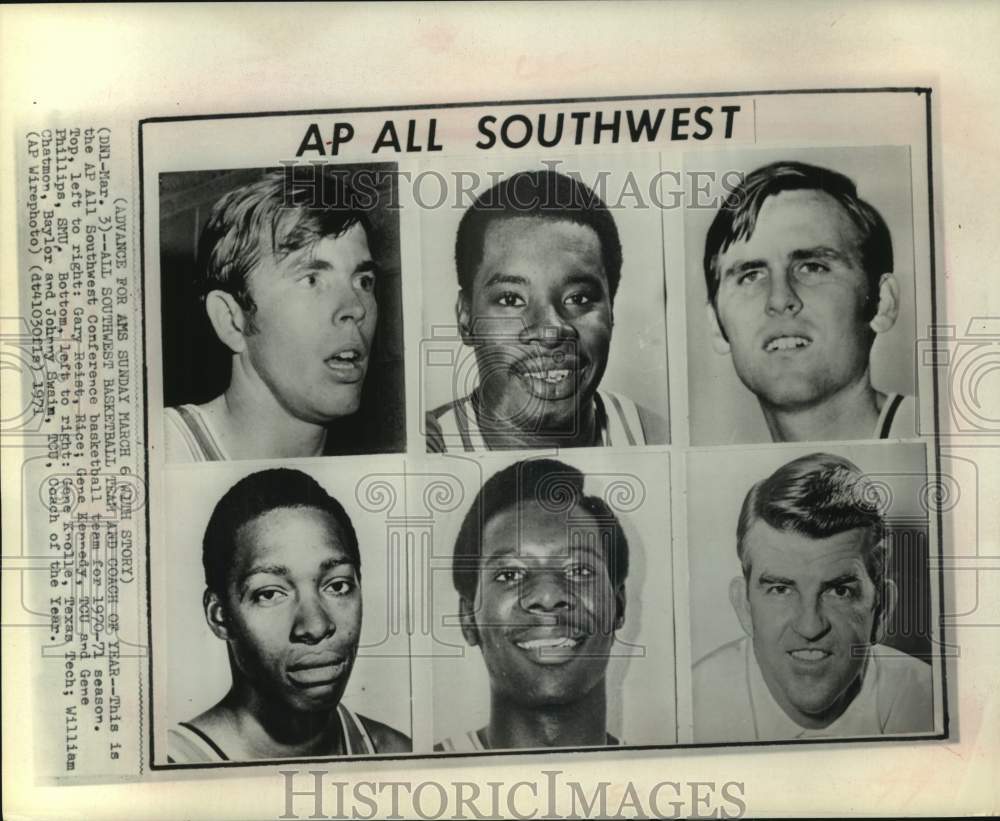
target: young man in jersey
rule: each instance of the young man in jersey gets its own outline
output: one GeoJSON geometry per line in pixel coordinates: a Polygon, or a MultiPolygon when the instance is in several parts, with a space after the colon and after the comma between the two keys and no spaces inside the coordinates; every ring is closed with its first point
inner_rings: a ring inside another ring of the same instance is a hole
{"type": "Polygon", "coordinates": [[[459,289],[455,315],[463,342],[474,349],[479,381],[472,393],[429,412],[426,421],[427,449],[431,452],[590,446],[622,446],[666,442],[665,421],[624,396],[598,389],[606,369],[614,321],[613,306],[621,275],[622,249],[614,217],[596,193],[577,180],[549,169],[516,173],[481,194],[463,216],[457,232],[455,255],[459,289]]]}
{"type": "Polygon", "coordinates": [[[552,459],[519,462],[497,473],[485,483],[465,518],[457,539],[453,562],[453,582],[458,593],[463,635],[470,646],[479,647],[490,678],[490,717],[487,725],[441,741],[435,748],[444,752],[518,748],[599,746],[621,743],[607,732],[606,672],[616,632],[624,623],[629,550],[621,525],[603,499],[583,494],[584,476],[577,470],[552,459]]]}
{"type": "Polygon", "coordinates": [[[837,172],[798,162],[776,162],[750,173],[719,211],[709,229],[705,245],[704,270],[708,294],[707,314],[717,353],[730,354],[739,379],[757,397],[773,441],[845,440],[915,436],[915,399],[877,391],[870,382],[870,356],[876,336],[889,330],[897,320],[899,293],[889,229],[879,212],[859,197],[853,181],[837,172]]]}
{"type": "Polygon", "coordinates": [[[354,413],[359,406],[377,319],[374,263],[368,246],[368,218],[355,206],[356,196],[344,175],[328,175],[326,199],[338,207],[315,207],[315,186],[295,182],[288,172],[272,172],[259,181],[233,190],[216,204],[200,238],[198,267],[205,308],[215,333],[231,353],[231,375],[227,390],[207,403],[167,409],[165,420],[167,462],[310,456],[322,455],[330,422],[354,413]]]}
{"type": "Polygon", "coordinates": [[[410,739],[386,725],[350,711],[341,701],[355,662],[362,624],[361,559],[354,527],[344,508],[310,477],[297,470],[275,469],[251,474],[232,487],[217,504],[205,532],[202,555],[207,586],[202,600],[208,626],[227,646],[232,677],[230,690],[217,704],[190,721],[180,723],[168,731],[168,755],[172,764],[367,754],[410,751],[410,739]]]}
{"type": "Polygon", "coordinates": [[[881,643],[897,597],[895,584],[886,574],[888,559],[882,515],[872,501],[876,497],[857,465],[842,457],[818,453],[795,459],[752,487],[743,503],[735,540],[743,573],[730,581],[730,601],[747,636],[718,648],[696,664],[693,671],[694,733],[696,742],[771,741],[794,739],[859,737],[928,732],[934,728],[931,665],[881,643]]]}

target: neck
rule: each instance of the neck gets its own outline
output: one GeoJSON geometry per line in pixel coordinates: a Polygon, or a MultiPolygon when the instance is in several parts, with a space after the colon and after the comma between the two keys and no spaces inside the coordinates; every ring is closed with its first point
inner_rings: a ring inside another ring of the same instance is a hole
{"type": "Polygon", "coordinates": [[[558,420],[555,424],[531,430],[525,430],[509,423],[505,418],[494,418],[490,412],[491,405],[484,394],[480,393],[472,399],[481,434],[490,450],[583,447],[594,445],[598,434],[595,404],[593,399],[579,406],[576,417],[558,420]]]}
{"type": "Polygon", "coordinates": [[[232,739],[229,743],[230,749],[240,749],[246,758],[268,758],[342,754],[347,752],[335,706],[325,712],[305,713],[274,703],[255,691],[235,684],[216,709],[219,720],[223,721],[232,739]]]}
{"type": "Polygon", "coordinates": [[[519,704],[495,692],[491,696],[490,722],[484,730],[486,746],[490,749],[553,747],[602,746],[607,744],[606,715],[607,711],[605,685],[603,680],[580,700],[568,704],[539,706],[519,704]]]}
{"type": "Polygon", "coordinates": [[[257,375],[246,368],[239,356],[234,356],[230,384],[225,393],[204,406],[216,428],[228,455],[233,459],[317,456],[322,454],[326,438],[325,426],[296,418],[283,407],[257,375]]]}
{"type": "Polygon", "coordinates": [[[760,404],[773,441],[783,442],[827,440],[858,440],[871,438],[886,396],[872,388],[867,368],[862,377],[831,396],[825,397],[816,404],[790,409],[772,405],[760,398],[760,404]]]}

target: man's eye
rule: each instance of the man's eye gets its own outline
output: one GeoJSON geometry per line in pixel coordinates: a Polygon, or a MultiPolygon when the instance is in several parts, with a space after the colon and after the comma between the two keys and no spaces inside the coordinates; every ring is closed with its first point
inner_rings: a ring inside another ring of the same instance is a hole
{"type": "Polygon", "coordinates": [[[568,305],[579,306],[583,306],[591,304],[594,300],[589,293],[582,292],[578,292],[570,295],[565,298],[564,303],[568,305]]]}
{"type": "Polygon", "coordinates": [[[526,305],[525,300],[518,294],[511,292],[505,292],[500,294],[497,300],[498,304],[503,307],[508,307],[512,308],[517,307],[522,307],[526,305]]]}
{"type": "Polygon", "coordinates": [[[516,568],[507,568],[497,572],[494,577],[494,580],[503,584],[510,584],[522,581],[525,576],[524,571],[516,568]]]}
{"type": "Polygon", "coordinates": [[[766,593],[770,595],[784,595],[789,591],[789,587],[787,585],[779,584],[771,584],[766,589],[766,593]]]}
{"type": "Polygon", "coordinates": [[[366,273],[358,276],[358,285],[363,291],[370,292],[374,290],[376,278],[372,273],[366,273]]]}
{"type": "Polygon", "coordinates": [[[850,585],[837,585],[829,589],[829,593],[836,599],[843,599],[845,600],[854,598],[856,595],[856,591],[854,587],[850,585]]]}
{"type": "Polygon", "coordinates": [[[567,569],[566,573],[567,577],[576,580],[581,580],[589,578],[593,576],[595,571],[589,565],[581,564],[579,565],[575,565],[567,569]]]}
{"type": "Polygon", "coordinates": [[[753,269],[744,272],[737,277],[737,285],[749,285],[754,283],[764,276],[764,272],[762,269],[753,269]]]}
{"type": "Polygon", "coordinates": [[[262,606],[273,606],[279,603],[286,597],[286,593],[280,589],[272,588],[267,588],[253,592],[251,597],[252,603],[262,606]]]}
{"type": "Polygon", "coordinates": [[[309,273],[302,276],[299,280],[299,282],[307,287],[313,287],[317,284],[319,280],[318,276],[314,273],[309,273]]]}
{"type": "Polygon", "coordinates": [[[346,596],[353,592],[355,588],[355,584],[353,580],[347,579],[335,579],[326,584],[326,589],[333,594],[337,596],[346,596]]]}
{"type": "Polygon", "coordinates": [[[824,263],[816,261],[808,261],[803,263],[797,268],[800,273],[812,275],[817,274],[828,273],[830,270],[829,266],[824,263]]]}

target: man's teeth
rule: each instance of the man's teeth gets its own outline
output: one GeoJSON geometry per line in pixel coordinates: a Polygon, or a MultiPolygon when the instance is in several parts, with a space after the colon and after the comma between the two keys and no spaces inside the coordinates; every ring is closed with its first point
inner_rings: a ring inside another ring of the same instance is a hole
{"type": "Polygon", "coordinates": [[[537,649],[570,648],[576,647],[580,642],[580,640],[567,637],[561,638],[543,638],[517,642],[517,646],[529,650],[537,649]]]}
{"type": "Polygon", "coordinates": [[[354,362],[360,357],[357,351],[345,351],[344,352],[336,354],[330,358],[333,360],[347,362],[354,362]]]}
{"type": "Polygon", "coordinates": [[[768,343],[766,349],[768,352],[778,350],[785,350],[805,347],[810,344],[810,340],[803,337],[795,336],[783,336],[775,339],[768,343]]]}
{"type": "Polygon", "coordinates": [[[553,384],[563,381],[571,372],[567,369],[552,369],[545,371],[528,372],[529,377],[533,379],[540,380],[553,384]]]}
{"type": "Polygon", "coordinates": [[[796,650],[791,653],[795,658],[808,661],[817,661],[821,660],[830,654],[822,650],[796,650]]]}

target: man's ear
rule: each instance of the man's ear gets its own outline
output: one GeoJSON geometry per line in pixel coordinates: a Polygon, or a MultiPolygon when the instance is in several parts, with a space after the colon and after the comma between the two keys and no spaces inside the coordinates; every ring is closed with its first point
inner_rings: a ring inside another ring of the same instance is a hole
{"type": "Polygon", "coordinates": [[[615,621],[615,631],[619,630],[623,628],[625,620],[626,598],[625,584],[620,584],[615,592],[615,604],[616,608],[615,621]]]}
{"type": "Polygon", "coordinates": [[[876,622],[873,628],[872,644],[879,644],[885,636],[886,629],[893,614],[898,600],[898,590],[894,582],[886,578],[883,583],[883,588],[876,622]]]}
{"type": "Polygon", "coordinates": [[[209,627],[215,636],[223,640],[228,640],[228,629],[223,605],[217,593],[208,589],[206,589],[203,595],[203,607],[207,623],[209,627]]]}
{"type": "Polygon", "coordinates": [[[477,646],[480,642],[479,634],[474,615],[474,604],[464,597],[460,597],[459,606],[460,610],[459,614],[462,633],[467,643],[471,646],[477,646]]]}
{"type": "Polygon", "coordinates": [[[205,303],[208,316],[214,330],[219,339],[235,354],[242,353],[246,346],[244,334],[248,319],[243,310],[232,295],[224,291],[214,290],[207,295],[205,303]]]}
{"type": "Polygon", "coordinates": [[[464,290],[460,290],[457,297],[455,307],[456,319],[461,337],[463,341],[466,345],[472,345],[472,332],[471,309],[470,301],[464,290]]]}
{"type": "Polygon", "coordinates": [[[719,321],[716,309],[710,301],[706,305],[706,316],[711,337],[713,350],[720,355],[725,355],[730,353],[730,344],[726,338],[719,321]]]}
{"type": "Polygon", "coordinates": [[[869,324],[875,333],[883,333],[892,328],[897,318],[899,310],[899,282],[893,273],[884,273],[881,277],[879,283],[877,312],[869,324]]]}
{"type": "Polygon", "coordinates": [[[753,636],[753,626],[747,592],[747,580],[741,575],[733,578],[729,585],[729,596],[730,602],[746,634],[751,637],[753,636]]]}

